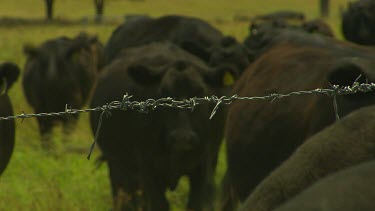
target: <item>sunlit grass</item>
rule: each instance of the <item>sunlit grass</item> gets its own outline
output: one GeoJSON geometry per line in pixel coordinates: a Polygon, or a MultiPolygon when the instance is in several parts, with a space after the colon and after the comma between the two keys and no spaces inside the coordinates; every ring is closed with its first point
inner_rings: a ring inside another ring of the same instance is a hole
{"type": "MultiPolygon", "coordinates": [[[[17,120],[16,143],[14,154],[8,167],[0,179],[0,209],[5,211],[20,210],[109,210],[111,206],[110,188],[106,164],[97,168],[95,158],[100,154],[99,150],[94,151],[94,158],[88,162],[86,156],[93,138],[88,123],[88,114],[83,114],[75,131],[68,137],[62,137],[59,127],[55,131],[54,141],[56,145],[56,153],[47,154],[41,149],[36,119],[17,120]]],[[[234,22],[232,18],[236,15],[250,16],[273,11],[279,9],[286,9],[304,12],[308,18],[316,18],[318,14],[318,0],[269,0],[265,1],[247,0],[164,0],[127,1],[122,0],[108,0],[105,6],[105,20],[120,22],[126,14],[147,14],[153,16],[159,16],[165,14],[180,14],[200,17],[219,28],[226,34],[235,36],[241,42],[248,33],[248,22],[234,22]]],[[[23,53],[23,44],[29,44],[38,45],[44,41],[59,36],[74,36],[81,31],[86,31],[92,34],[97,34],[100,40],[105,43],[116,25],[112,24],[95,25],[87,22],[92,20],[94,15],[94,8],[91,0],[57,0],[55,7],[55,17],[59,19],[74,21],[75,24],[61,25],[52,24],[44,25],[34,25],[0,26],[0,61],[14,61],[22,68],[26,59],[23,53]]],[[[44,18],[44,6],[42,0],[0,0],[0,16],[18,18],[39,20],[44,18]]],[[[16,114],[33,112],[26,102],[22,91],[20,78],[10,92],[16,114]]],[[[182,210],[186,202],[188,187],[188,180],[184,178],[175,192],[169,192],[168,196],[171,202],[173,210],[182,210]]],[[[337,36],[341,37],[340,31],[338,7],[349,0],[332,0],[331,16],[326,20],[333,28],[337,36]]],[[[226,169],[223,149],[219,158],[216,182],[218,185],[226,169]]],[[[66,105],[62,105],[62,111],[66,105]]]]}

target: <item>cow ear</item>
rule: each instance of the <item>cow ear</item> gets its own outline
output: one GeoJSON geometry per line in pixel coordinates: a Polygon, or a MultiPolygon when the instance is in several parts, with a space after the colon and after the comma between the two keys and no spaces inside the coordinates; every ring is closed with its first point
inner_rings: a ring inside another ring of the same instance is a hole
{"type": "Polygon", "coordinates": [[[330,84],[334,85],[345,86],[349,86],[353,85],[354,82],[365,83],[366,81],[366,76],[362,68],[354,63],[344,63],[336,66],[333,71],[328,77],[328,80],[330,84]]]}
{"type": "Polygon", "coordinates": [[[99,40],[97,35],[90,35],[84,32],[82,32],[75,38],[76,42],[77,42],[82,45],[82,44],[86,43],[90,45],[94,45],[100,42],[99,41],[99,40]]]}
{"type": "Polygon", "coordinates": [[[38,52],[37,48],[29,44],[25,44],[27,45],[24,45],[23,50],[24,54],[30,57],[36,56],[38,53],[38,52]]]}
{"type": "Polygon", "coordinates": [[[131,77],[132,78],[138,83],[144,85],[152,85],[156,84],[160,82],[162,76],[160,72],[153,70],[149,67],[145,65],[141,64],[133,64],[128,67],[128,72],[131,77]]]}
{"type": "Polygon", "coordinates": [[[0,89],[1,95],[7,93],[7,92],[17,79],[19,75],[20,71],[17,65],[14,64],[9,62],[5,62],[7,63],[3,63],[0,67],[0,89]]]}
{"type": "Polygon", "coordinates": [[[232,86],[234,84],[235,80],[234,74],[230,71],[225,71],[222,76],[222,84],[225,86],[232,86]]]}
{"type": "Polygon", "coordinates": [[[95,44],[100,43],[100,42],[97,35],[90,35],[85,32],[81,32],[73,39],[74,43],[77,47],[81,47],[86,45],[85,44],[91,45],[95,44]]]}
{"type": "Polygon", "coordinates": [[[96,35],[89,37],[89,42],[91,54],[96,58],[96,64],[99,69],[101,69],[104,65],[105,61],[104,60],[104,52],[103,54],[104,49],[103,45],[98,38],[97,35],[96,35]]]}
{"type": "Polygon", "coordinates": [[[84,50],[87,44],[86,45],[87,41],[88,38],[86,33],[80,33],[67,47],[65,50],[66,50],[66,58],[70,60],[75,63],[79,63],[81,55],[81,54],[84,50]]]}
{"type": "Polygon", "coordinates": [[[74,62],[79,62],[79,61],[82,51],[87,50],[89,50],[91,43],[91,38],[88,34],[84,32],[80,32],[71,42],[70,45],[67,46],[66,53],[67,58],[73,61],[74,62]]]}
{"type": "Polygon", "coordinates": [[[85,32],[81,31],[74,39],[74,41],[80,44],[90,40],[91,37],[85,32]]]}

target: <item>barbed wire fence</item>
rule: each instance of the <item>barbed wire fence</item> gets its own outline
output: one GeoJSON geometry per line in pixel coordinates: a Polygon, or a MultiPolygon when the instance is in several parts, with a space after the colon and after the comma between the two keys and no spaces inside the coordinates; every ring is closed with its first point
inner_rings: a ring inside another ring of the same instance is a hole
{"type": "Polygon", "coordinates": [[[100,130],[104,116],[111,116],[110,110],[134,110],[143,113],[147,113],[159,107],[165,107],[181,109],[189,109],[193,111],[195,107],[205,103],[214,103],[216,104],[211,113],[209,118],[211,120],[221,105],[228,105],[237,100],[245,100],[249,101],[254,100],[270,100],[271,103],[278,99],[299,95],[324,94],[332,97],[333,101],[333,106],[335,114],[336,120],[339,120],[338,108],[336,99],[338,95],[346,95],[351,94],[372,92],[375,91],[375,83],[360,83],[356,81],[350,86],[331,85],[331,88],[318,88],[313,90],[301,91],[296,91],[284,94],[274,93],[263,96],[238,96],[237,94],[230,96],[220,96],[222,97],[215,96],[195,97],[187,99],[179,100],[169,97],[157,99],[148,99],[144,101],[132,101],[131,99],[133,96],[126,93],[123,97],[122,101],[114,101],[98,107],[86,109],[74,109],[70,108],[66,105],[65,110],[60,112],[44,113],[27,114],[23,112],[19,115],[0,117],[0,121],[4,120],[21,119],[23,120],[27,118],[38,117],[44,117],[59,116],[100,111],[102,112],[99,118],[98,125],[93,143],[92,143],[87,159],[90,159],[91,155],[96,143],[100,130]]]}

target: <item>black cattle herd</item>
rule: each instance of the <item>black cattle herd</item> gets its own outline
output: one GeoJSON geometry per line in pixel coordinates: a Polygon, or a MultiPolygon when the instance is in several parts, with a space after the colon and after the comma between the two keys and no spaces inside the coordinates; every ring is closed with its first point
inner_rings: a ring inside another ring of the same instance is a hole
{"type": "MultiPolygon", "coordinates": [[[[313,95],[277,99],[275,103],[235,101],[229,106],[221,107],[213,118],[209,119],[214,104],[199,105],[193,111],[164,107],[159,107],[146,114],[131,110],[113,111],[110,118],[104,118],[97,141],[104,160],[108,163],[114,210],[128,210],[167,211],[170,207],[165,195],[167,189],[174,190],[182,176],[189,177],[189,188],[187,210],[258,211],[330,210],[334,211],[375,210],[375,92],[336,96],[338,111],[334,109],[331,95],[313,95]],[[219,148],[225,139],[228,168],[220,187],[215,189],[214,180],[219,148]],[[341,117],[338,121],[335,112],[341,117]]],[[[121,100],[125,93],[132,94],[137,101],[169,97],[180,99],[217,95],[263,96],[272,93],[282,93],[319,88],[329,88],[333,85],[349,86],[355,83],[375,83],[375,0],[361,0],[349,3],[348,8],[342,15],[342,31],[346,41],[336,39],[329,26],[322,20],[308,20],[300,13],[283,11],[260,16],[251,21],[248,35],[243,42],[224,34],[203,20],[192,17],[171,15],[154,18],[147,16],[133,16],[127,19],[114,31],[106,44],[102,45],[96,37],[83,32],[73,38],[60,37],[46,41],[38,47],[25,46],[24,51],[27,57],[22,76],[23,91],[28,102],[37,113],[58,111],[66,104],[79,109],[89,102],[90,107],[102,106],[115,100],[121,100]]],[[[18,78],[21,70],[10,61],[0,64],[0,116],[8,116],[13,114],[12,106],[7,92],[18,78]]],[[[12,155],[15,137],[15,121],[0,121],[0,174],[4,171],[12,155]]],[[[42,146],[47,150],[51,148],[51,131],[56,122],[62,122],[66,134],[75,126],[78,116],[68,117],[38,117],[39,130],[42,138],[42,146]]],[[[90,116],[91,127],[94,135],[97,129],[101,113],[92,112],[90,116]]]]}

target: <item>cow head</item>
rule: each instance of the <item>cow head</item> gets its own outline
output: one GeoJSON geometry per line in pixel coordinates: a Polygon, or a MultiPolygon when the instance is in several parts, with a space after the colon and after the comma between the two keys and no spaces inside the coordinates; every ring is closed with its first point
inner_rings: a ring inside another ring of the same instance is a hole
{"type": "MultiPolygon", "coordinates": [[[[200,59],[174,45],[169,43],[168,51],[178,51],[173,55],[158,55],[155,59],[145,58],[141,58],[127,67],[129,76],[138,84],[144,86],[158,86],[158,96],[167,97],[182,98],[199,97],[211,95],[223,95],[224,93],[231,84],[236,72],[229,68],[222,68],[214,69],[208,66],[200,59]]],[[[165,44],[154,43],[149,46],[159,46],[163,50],[165,44]]],[[[125,50],[124,57],[128,55],[125,50]]]]}
{"type": "Polygon", "coordinates": [[[65,75],[69,74],[69,71],[80,71],[82,70],[90,72],[95,72],[100,68],[103,63],[102,58],[102,48],[100,43],[95,36],[91,37],[84,33],[82,33],[73,39],[62,37],[43,43],[40,47],[36,47],[29,45],[24,45],[24,52],[28,57],[26,69],[38,69],[41,73],[50,78],[62,77],[65,75]]]}

